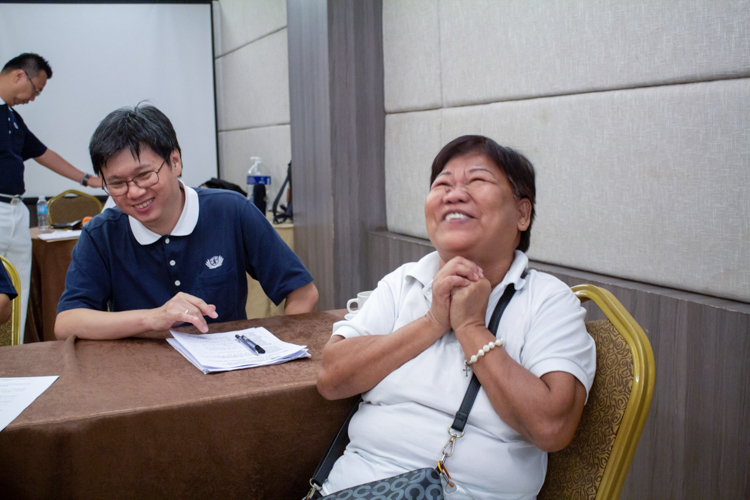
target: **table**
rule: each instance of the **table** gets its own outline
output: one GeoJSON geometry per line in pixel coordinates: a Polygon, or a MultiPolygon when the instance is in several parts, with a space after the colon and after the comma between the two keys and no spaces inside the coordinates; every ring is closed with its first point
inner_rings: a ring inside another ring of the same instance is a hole
{"type": "Polygon", "coordinates": [[[78,240],[77,237],[64,240],[43,241],[38,238],[39,232],[38,228],[31,228],[32,244],[32,267],[29,302],[24,338],[24,343],[55,340],[54,327],[58,302],[65,288],[65,280],[71,260],[71,253],[78,240]]]}
{"type": "MultiPolygon", "coordinates": [[[[283,340],[308,346],[312,358],[266,367],[204,375],[168,344],[161,333],[152,338],[97,341],[71,339],[0,348],[0,376],[60,375],[59,379],[0,434],[0,491],[5,498],[196,498],[299,499],[306,493],[308,480],[356,398],[328,402],[319,395],[315,385],[323,347],[331,333],[332,324],[344,317],[345,310],[232,322],[210,325],[217,332],[262,325],[283,340]]],[[[183,331],[197,333],[192,326],[183,331]]]]}

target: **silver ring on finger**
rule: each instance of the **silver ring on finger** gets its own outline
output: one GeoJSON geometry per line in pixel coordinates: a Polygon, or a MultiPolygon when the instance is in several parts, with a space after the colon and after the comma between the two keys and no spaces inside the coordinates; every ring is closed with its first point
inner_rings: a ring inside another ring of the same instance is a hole
{"type": "Polygon", "coordinates": [[[185,314],[188,314],[189,313],[189,309],[186,309],[185,314]]]}

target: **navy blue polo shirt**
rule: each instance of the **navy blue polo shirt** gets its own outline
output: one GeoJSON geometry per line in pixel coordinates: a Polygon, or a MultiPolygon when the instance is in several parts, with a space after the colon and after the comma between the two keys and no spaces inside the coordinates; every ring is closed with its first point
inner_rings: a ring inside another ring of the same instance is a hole
{"type": "Polygon", "coordinates": [[[33,158],[37,158],[46,152],[47,147],[29,131],[20,115],[5,104],[0,104],[0,193],[11,195],[21,195],[25,192],[24,175],[24,161],[33,158]]]}
{"type": "Polygon", "coordinates": [[[7,294],[12,301],[17,296],[17,292],[4,265],[0,262],[0,294],[7,294]]]}
{"type": "Polygon", "coordinates": [[[247,281],[246,272],[259,281],[266,295],[277,305],[293,291],[313,281],[312,277],[292,250],[286,245],[261,212],[241,195],[231,191],[184,187],[186,201],[181,217],[171,235],[161,236],[151,232],[138,222],[116,208],[107,209],[86,225],[72,254],[72,261],[67,273],[65,290],[58,305],[58,312],[79,308],[118,311],[156,308],[161,306],[179,292],[185,292],[216,306],[217,319],[205,318],[208,322],[221,322],[246,319],[247,281]]]}

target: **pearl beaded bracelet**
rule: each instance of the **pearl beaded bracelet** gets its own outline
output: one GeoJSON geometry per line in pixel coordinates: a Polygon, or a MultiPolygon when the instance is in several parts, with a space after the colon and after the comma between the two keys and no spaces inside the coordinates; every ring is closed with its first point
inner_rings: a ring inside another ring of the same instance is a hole
{"type": "Polygon", "coordinates": [[[505,346],[505,339],[498,339],[485,345],[474,355],[472,355],[470,359],[464,361],[465,366],[467,370],[473,364],[481,357],[491,350],[498,346],[505,346]]]}

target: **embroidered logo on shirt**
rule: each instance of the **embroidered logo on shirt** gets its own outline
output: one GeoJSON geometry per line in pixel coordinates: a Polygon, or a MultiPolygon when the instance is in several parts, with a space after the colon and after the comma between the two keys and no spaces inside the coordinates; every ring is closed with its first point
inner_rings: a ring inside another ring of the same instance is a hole
{"type": "Polygon", "coordinates": [[[215,269],[219,267],[223,264],[223,260],[224,260],[222,256],[214,256],[206,261],[206,266],[210,269],[215,269]]]}

